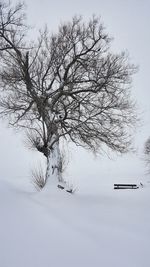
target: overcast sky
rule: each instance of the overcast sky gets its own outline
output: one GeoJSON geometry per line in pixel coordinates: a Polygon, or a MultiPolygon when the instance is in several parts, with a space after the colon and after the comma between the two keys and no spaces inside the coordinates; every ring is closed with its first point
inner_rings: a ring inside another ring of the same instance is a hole
{"type": "MultiPolygon", "coordinates": [[[[114,39],[112,46],[115,51],[128,50],[132,62],[139,66],[139,71],[133,78],[132,94],[138,105],[138,110],[141,120],[141,125],[137,130],[135,134],[135,146],[138,152],[134,155],[130,154],[119,158],[112,156],[113,160],[107,159],[106,156],[95,159],[92,155],[77,148],[73,147],[70,153],[70,162],[67,174],[74,180],[78,180],[81,176],[83,180],[89,178],[103,180],[104,177],[108,182],[110,174],[119,179],[139,177],[140,180],[144,175],[145,171],[145,167],[142,160],[142,149],[145,141],[150,134],[150,90],[149,86],[150,70],[149,66],[150,62],[150,30],[149,32],[150,18],[149,14],[150,6],[150,0],[91,0],[78,0],[74,1],[64,0],[26,0],[27,10],[27,15],[28,23],[32,25],[37,29],[42,28],[46,23],[51,32],[57,31],[57,27],[61,21],[69,20],[75,15],[82,15],[85,20],[89,18],[94,14],[101,17],[107,31],[114,39]]],[[[0,176],[4,179],[13,179],[17,178],[21,180],[25,178],[29,179],[31,167],[35,165],[37,161],[37,152],[31,152],[24,148],[23,139],[23,135],[14,133],[11,129],[6,128],[1,122],[0,141],[0,176]]]]}

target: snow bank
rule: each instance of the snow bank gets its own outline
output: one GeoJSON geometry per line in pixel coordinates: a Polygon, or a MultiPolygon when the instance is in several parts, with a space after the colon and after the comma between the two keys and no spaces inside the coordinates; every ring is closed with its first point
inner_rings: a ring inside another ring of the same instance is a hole
{"type": "Polygon", "coordinates": [[[113,184],[99,187],[97,190],[82,190],[73,195],[52,187],[50,192],[46,192],[37,193],[26,190],[19,186],[6,182],[0,180],[0,267],[64,267],[128,267],[150,267],[150,261],[149,251],[150,241],[149,237],[150,233],[150,184],[147,183],[145,187],[137,190],[113,190],[113,184]]]}

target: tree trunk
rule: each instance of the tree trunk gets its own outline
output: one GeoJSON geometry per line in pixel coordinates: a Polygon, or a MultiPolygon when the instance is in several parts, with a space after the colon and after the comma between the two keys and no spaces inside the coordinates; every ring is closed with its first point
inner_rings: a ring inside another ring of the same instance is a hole
{"type": "Polygon", "coordinates": [[[62,177],[62,163],[60,151],[59,145],[59,141],[57,141],[57,143],[56,141],[51,149],[50,148],[49,154],[47,158],[47,162],[46,177],[45,185],[47,188],[48,184],[50,185],[54,184],[58,185],[58,183],[63,183],[64,181],[62,177]]]}

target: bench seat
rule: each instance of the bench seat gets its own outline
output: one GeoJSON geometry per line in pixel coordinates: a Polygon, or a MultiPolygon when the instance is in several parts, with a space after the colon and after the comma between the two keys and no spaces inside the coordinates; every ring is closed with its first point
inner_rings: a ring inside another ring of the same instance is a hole
{"type": "Polygon", "coordinates": [[[114,184],[114,189],[137,189],[140,188],[136,185],[138,184],[114,184]]]}

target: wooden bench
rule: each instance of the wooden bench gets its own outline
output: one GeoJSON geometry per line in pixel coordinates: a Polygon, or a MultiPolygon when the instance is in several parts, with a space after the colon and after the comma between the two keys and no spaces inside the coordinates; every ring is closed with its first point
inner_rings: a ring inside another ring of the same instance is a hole
{"type": "Polygon", "coordinates": [[[136,185],[138,184],[114,184],[114,189],[137,189],[140,187],[136,185]]]}

